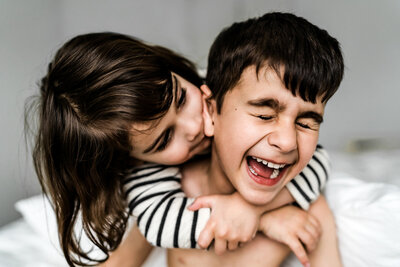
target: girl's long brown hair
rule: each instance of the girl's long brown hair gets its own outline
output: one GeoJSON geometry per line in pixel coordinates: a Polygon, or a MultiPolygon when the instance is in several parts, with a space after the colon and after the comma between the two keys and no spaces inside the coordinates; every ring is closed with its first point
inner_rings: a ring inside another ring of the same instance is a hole
{"type": "Polygon", "coordinates": [[[74,227],[81,216],[84,231],[95,245],[108,255],[109,251],[115,250],[119,244],[126,229],[128,215],[122,187],[124,172],[132,163],[129,153],[132,147],[130,143],[130,128],[132,123],[155,120],[163,116],[170,106],[172,99],[171,70],[198,86],[202,83],[193,64],[184,58],[163,47],[149,45],[131,37],[115,33],[93,33],[75,37],[61,47],[49,65],[47,75],[41,80],[39,96],[37,100],[38,123],[33,154],[34,165],[43,190],[50,199],[55,211],[62,250],[69,265],[85,265],[89,261],[102,262],[108,259],[91,259],[87,252],[80,249],[78,237],[74,233],[74,227]]]}

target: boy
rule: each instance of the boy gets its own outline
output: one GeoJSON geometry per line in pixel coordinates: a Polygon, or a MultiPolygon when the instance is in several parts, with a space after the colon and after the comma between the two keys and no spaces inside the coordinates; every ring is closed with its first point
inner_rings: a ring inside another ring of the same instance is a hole
{"type": "MultiPolygon", "coordinates": [[[[269,13],[259,18],[233,24],[218,36],[210,50],[207,78],[207,86],[202,87],[204,94],[212,97],[207,101],[205,134],[214,137],[211,158],[188,164],[183,171],[182,186],[186,194],[190,197],[212,194],[229,194],[236,190],[251,204],[264,205],[272,201],[281,189],[302,170],[311,158],[317,144],[319,128],[323,120],[323,114],[326,103],[338,88],[343,76],[343,60],[338,42],[325,31],[318,28],[307,21],[291,14],[269,13]]],[[[254,240],[237,250],[218,256],[213,251],[183,250],[169,250],[169,266],[184,266],[188,263],[192,266],[242,266],[246,264],[250,266],[278,266],[288,254],[286,247],[259,234],[254,240]]],[[[320,220],[323,232],[318,246],[310,256],[312,266],[341,266],[336,240],[333,217],[324,199],[320,198],[311,207],[309,212],[320,220]]],[[[261,218],[260,230],[267,235],[271,226],[269,220],[261,218]]],[[[271,218],[271,213],[266,213],[264,218],[271,218]]],[[[281,242],[280,237],[271,237],[281,242]]]]}

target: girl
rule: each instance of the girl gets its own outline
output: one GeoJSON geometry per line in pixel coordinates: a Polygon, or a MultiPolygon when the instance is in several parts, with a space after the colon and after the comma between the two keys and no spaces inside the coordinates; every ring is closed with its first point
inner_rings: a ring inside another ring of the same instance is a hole
{"type": "MultiPolygon", "coordinates": [[[[187,201],[179,187],[179,179],[169,179],[164,176],[176,176],[178,169],[142,164],[149,162],[171,165],[180,164],[205,151],[210,142],[204,137],[200,87],[202,80],[197,74],[194,65],[184,58],[165,48],[146,44],[129,36],[113,33],[94,33],[75,37],[61,47],[49,65],[47,75],[42,79],[38,101],[39,123],[33,155],[36,172],[44,192],[51,199],[56,215],[61,247],[69,265],[84,264],[85,260],[100,262],[107,260],[93,259],[80,246],[73,229],[78,220],[82,220],[83,229],[91,241],[107,255],[118,247],[126,230],[129,213],[138,217],[139,227],[153,245],[162,245],[158,240],[165,240],[177,247],[195,247],[200,235],[199,229],[203,229],[211,215],[207,208],[194,212],[184,209],[192,201],[187,201]],[[165,220],[173,221],[174,233],[166,237],[157,223],[165,220]],[[179,210],[178,216],[162,218],[166,208],[179,210]],[[175,227],[188,223],[192,227],[175,227]],[[127,212],[127,199],[129,203],[129,212],[127,212]],[[162,205],[168,201],[170,206],[162,205]],[[150,229],[155,233],[148,235],[150,229]]],[[[286,196],[289,191],[300,206],[307,209],[309,203],[317,198],[328,176],[329,166],[325,152],[319,146],[313,160],[305,171],[282,192],[284,203],[293,202],[286,196]]],[[[225,239],[229,244],[230,238],[219,235],[220,230],[207,223],[207,230],[203,236],[202,247],[208,246],[213,237],[225,239]]],[[[215,195],[211,210],[220,200],[221,206],[228,205],[215,195]]],[[[256,226],[252,231],[247,231],[245,241],[250,239],[256,226]]],[[[218,220],[218,215],[213,213],[214,219],[218,220]]],[[[228,247],[234,249],[237,245],[228,247]]]]}

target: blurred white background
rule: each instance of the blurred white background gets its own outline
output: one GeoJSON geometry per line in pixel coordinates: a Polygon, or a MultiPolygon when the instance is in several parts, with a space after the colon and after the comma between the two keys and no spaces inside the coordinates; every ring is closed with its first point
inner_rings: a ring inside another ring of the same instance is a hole
{"type": "Polygon", "coordinates": [[[206,68],[207,50],[220,30],[234,22],[261,15],[269,11],[288,11],[304,17],[313,23],[327,30],[341,42],[346,64],[345,77],[340,89],[327,106],[325,120],[321,131],[320,142],[331,150],[343,150],[354,140],[379,138],[389,147],[400,144],[400,81],[400,0],[338,0],[334,1],[324,0],[285,1],[249,0],[245,1],[239,0],[120,0],[116,1],[106,0],[0,0],[0,168],[0,226],[20,217],[12,205],[18,200],[40,192],[37,180],[32,167],[30,156],[26,149],[23,134],[23,118],[24,104],[27,97],[37,92],[37,82],[45,72],[48,62],[59,47],[70,38],[78,34],[97,31],[114,31],[136,36],[147,41],[169,47],[181,53],[197,63],[199,67],[206,68]]]}

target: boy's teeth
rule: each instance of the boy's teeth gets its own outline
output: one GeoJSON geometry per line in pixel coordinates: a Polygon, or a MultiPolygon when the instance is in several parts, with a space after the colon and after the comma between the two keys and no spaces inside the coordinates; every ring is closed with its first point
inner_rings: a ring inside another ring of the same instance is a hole
{"type": "Polygon", "coordinates": [[[285,167],[285,164],[277,164],[263,160],[259,158],[253,156],[251,157],[257,161],[257,162],[261,163],[270,168],[272,168],[276,170],[280,170],[278,169],[285,167]]]}
{"type": "MultiPolygon", "coordinates": [[[[278,169],[274,169],[274,170],[271,175],[270,178],[270,179],[274,179],[278,177],[280,171],[278,169]]],[[[250,166],[249,167],[249,168],[252,174],[255,174],[253,175],[258,176],[257,172],[250,166]]]]}
{"type": "Polygon", "coordinates": [[[257,176],[258,176],[258,175],[250,165],[249,168],[252,173],[253,174],[257,176]]]}
{"type": "Polygon", "coordinates": [[[276,169],[279,169],[280,168],[280,164],[276,164],[269,162],[268,163],[268,167],[276,169]]]}
{"type": "Polygon", "coordinates": [[[271,173],[270,179],[274,179],[278,177],[280,171],[277,169],[275,169],[272,174],[271,173]]]}

